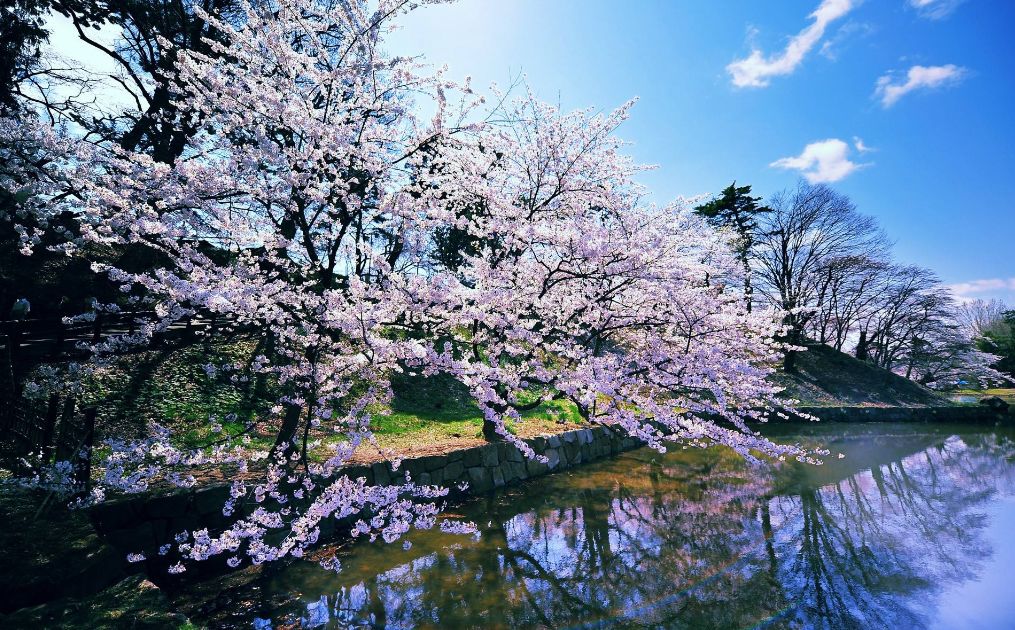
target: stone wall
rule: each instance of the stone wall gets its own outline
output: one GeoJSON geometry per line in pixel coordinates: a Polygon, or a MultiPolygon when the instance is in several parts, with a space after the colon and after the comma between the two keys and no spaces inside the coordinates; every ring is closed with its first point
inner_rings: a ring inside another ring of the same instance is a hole
{"type": "MultiPolygon", "coordinates": [[[[438,455],[403,460],[397,471],[387,462],[346,468],[345,473],[353,478],[363,478],[370,484],[404,484],[406,472],[417,483],[444,485],[455,489],[456,494],[482,494],[494,489],[603,458],[639,446],[638,441],[600,426],[525,440],[536,453],[548,458],[547,464],[528,459],[515,447],[507,443],[493,443],[438,455]],[[469,484],[464,492],[456,488],[463,482],[469,484]]],[[[160,496],[143,495],[97,504],[90,512],[95,527],[104,538],[124,554],[144,551],[150,562],[160,564],[156,551],[159,546],[170,542],[177,532],[205,528],[214,530],[227,524],[221,512],[229,492],[228,484],[217,484],[160,496]]],[[[322,528],[322,535],[340,535],[352,522],[338,523],[330,519],[322,528]]]]}

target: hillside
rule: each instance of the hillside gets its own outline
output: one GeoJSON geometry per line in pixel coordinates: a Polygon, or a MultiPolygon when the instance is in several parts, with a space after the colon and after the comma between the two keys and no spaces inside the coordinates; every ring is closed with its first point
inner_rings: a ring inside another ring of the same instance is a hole
{"type": "Polygon", "coordinates": [[[807,351],[799,354],[797,361],[798,373],[790,374],[780,371],[772,377],[776,383],[786,388],[781,396],[799,400],[801,406],[927,406],[948,405],[949,401],[931,390],[903,377],[861,361],[825,345],[816,343],[807,345],[807,351]]]}

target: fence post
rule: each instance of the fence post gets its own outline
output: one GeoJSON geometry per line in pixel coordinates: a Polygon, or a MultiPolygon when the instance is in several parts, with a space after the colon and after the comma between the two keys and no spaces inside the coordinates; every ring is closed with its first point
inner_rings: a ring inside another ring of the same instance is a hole
{"type": "Polygon", "coordinates": [[[67,451],[74,446],[67,443],[76,438],[71,433],[75,404],[75,399],[72,397],[68,397],[65,402],[60,419],[60,425],[59,438],[57,441],[55,451],[57,460],[71,459],[74,454],[67,451]]]}
{"type": "Polygon", "coordinates": [[[98,311],[95,318],[94,323],[92,341],[93,344],[99,342],[101,338],[101,332],[103,321],[103,315],[102,311],[98,311]]]}
{"type": "Polygon", "coordinates": [[[75,455],[75,483],[83,492],[87,493],[90,488],[90,467],[94,441],[95,420],[97,411],[95,407],[91,407],[84,410],[84,431],[79,450],[75,455]]]}
{"type": "Polygon", "coordinates": [[[8,359],[12,390],[15,396],[19,393],[18,384],[20,377],[20,350],[22,333],[18,322],[12,322],[8,331],[7,340],[8,359]]]}
{"type": "Polygon", "coordinates": [[[53,445],[54,433],[59,407],[59,399],[58,395],[54,394],[49,397],[46,415],[44,420],[41,444],[41,457],[43,465],[48,464],[53,454],[53,445]]]}

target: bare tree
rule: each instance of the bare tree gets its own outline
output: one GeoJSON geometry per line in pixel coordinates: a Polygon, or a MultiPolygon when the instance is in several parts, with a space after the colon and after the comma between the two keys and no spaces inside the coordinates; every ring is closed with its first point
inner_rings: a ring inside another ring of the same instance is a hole
{"type": "MultiPolygon", "coordinates": [[[[785,340],[794,346],[801,343],[808,325],[823,306],[829,294],[829,270],[852,258],[881,259],[888,246],[886,238],[874,219],[859,213],[850,199],[824,185],[813,185],[801,182],[795,190],[778,194],[771,201],[772,212],[765,216],[765,223],[758,237],[754,257],[759,293],[772,304],[784,312],[785,340]]],[[[790,351],[785,354],[784,368],[790,371],[794,369],[794,352],[790,351]]]]}
{"type": "Polygon", "coordinates": [[[876,307],[891,266],[888,261],[868,256],[848,256],[831,261],[821,270],[819,305],[809,323],[807,333],[813,339],[842,351],[845,345],[857,332],[858,324],[876,307]]]}

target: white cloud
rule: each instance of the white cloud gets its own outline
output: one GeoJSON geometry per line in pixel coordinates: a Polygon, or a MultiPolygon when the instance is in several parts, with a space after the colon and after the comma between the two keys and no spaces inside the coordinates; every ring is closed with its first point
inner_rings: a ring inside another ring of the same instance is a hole
{"type": "Polygon", "coordinates": [[[864,143],[862,139],[857,136],[853,136],[853,144],[856,150],[861,154],[869,152],[876,151],[876,149],[868,146],[864,143]]]}
{"type": "Polygon", "coordinates": [[[795,170],[799,171],[809,182],[814,183],[833,182],[841,180],[856,170],[868,164],[857,164],[849,159],[850,145],[839,139],[834,138],[814,142],[807,145],[799,156],[782,158],[771,163],[770,167],[795,170]]]}
{"type": "Polygon", "coordinates": [[[778,55],[767,57],[758,49],[753,49],[750,55],[746,58],[734,61],[727,66],[727,71],[731,76],[733,84],[738,87],[763,87],[768,85],[771,77],[791,74],[824,35],[826,29],[830,23],[844,16],[856,6],[856,0],[823,0],[817,9],[809,15],[814,21],[801,32],[791,38],[785,49],[778,55]]]}
{"type": "Polygon", "coordinates": [[[965,0],[909,0],[909,5],[918,11],[921,17],[935,20],[944,18],[951,14],[965,0]]]}
{"type": "Polygon", "coordinates": [[[893,105],[906,94],[917,89],[929,89],[956,84],[966,76],[967,72],[965,68],[952,64],[940,66],[912,66],[908,71],[904,82],[894,83],[892,75],[887,74],[879,78],[876,85],[875,96],[880,98],[883,107],[887,108],[893,105]]]}
{"type": "Polygon", "coordinates": [[[988,293],[1011,292],[1015,292],[1015,276],[1007,279],[1003,278],[979,279],[947,285],[947,288],[961,301],[967,301],[976,296],[988,293]]]}

